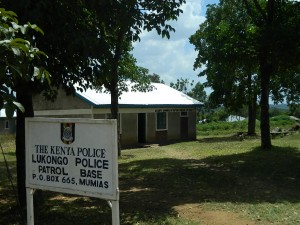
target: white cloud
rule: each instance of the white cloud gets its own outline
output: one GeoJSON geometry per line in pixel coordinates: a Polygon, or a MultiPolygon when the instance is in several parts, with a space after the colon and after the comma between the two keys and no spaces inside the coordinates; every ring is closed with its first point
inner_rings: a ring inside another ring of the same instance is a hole
{"type": "Polygon", "coordinates": [[[194,48],[189,42],[189,38],[198,28],[201,23],[205,20],[204,16],[200,14],[203,0],[187,0],[187,3],[181,7],[183,12],[177,21],[171,21],[170,23],[176,31],[175,33],[171,33],[171,39],[163,39],[155,32],[144,32],[141,36],[141,42],[134,44],[133,54],[137,60],[138,65],[146,68],[150,70],[150,73],[156,73],[168,84],[171,82],[175,82],[180,77],[202,82],[206,79],[197,77],[198,71],[193,71],[193,64],[197,54],[194,50],[194,48]]]}

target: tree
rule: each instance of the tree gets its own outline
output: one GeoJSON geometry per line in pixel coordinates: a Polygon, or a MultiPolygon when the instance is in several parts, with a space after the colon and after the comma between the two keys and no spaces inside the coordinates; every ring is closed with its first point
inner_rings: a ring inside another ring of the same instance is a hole
{"type": "MultiPolygon", "coordinates": [[[[106,50],[102,58],[97,57],[102,66],[99,71],[101,78],[99,83],[104,80],[106,88],[111,92],[111,115],[113,119],[118,119],[118,100],[120,92],[119,89],[120,78],[122,75],[120,69],[121,62],[126,59],[132,42],[140,40],[140,35],[143,30],[150,31],[154,29],[160,36],[170,38],[170,33],[176,30],[165,22],[176,19],[182,11],[179,7],[186,1],[184,0],[168,0],[164,1],[146,0],[126,1],[128,0],[118,1],[108,1],[90,1],[90,9],[94,14],[98,22],[97,27],[100,31],[100,35],[104,40],[104,45],[106,50]]],[[[143,77],[142,81],[150,82],[143,79],[146,77],[143,77]]],[[[119,146],[119,156],[121,154],[119,146]]],[[[118,124],[118,132],[119,130],[119,122],[118,124]]]]}
{"type": "MultiPolygon", "coordinates": [[[[74,89],[73,85],[76,83],[83,85],[87,85],[90,83],[93,73],[91,66],[93,64],[90,57],[96,50],[92,48],[89,44],[95,42],[96,28],[88,26],[89,13],[85,11],[82,1],[77,1],[76,4],[72,1],[45,1],[39,2],[32,0],[17,0],[7,1],[3,0],[6,7],[14,10],[18,15],[19,20],[25,23],[28,21],[39,24],[46,32],[46,36],[28,31],[27,37],[33,46],[38,46],[48,53],[48,58],[40,62],[41,67],[47,67],[52,77],[51,85],[57,87],[62,87],[70,91],[74,89]]],[[[53,93],[49,88],[32,81],[30,78],[15,81],[13,89],[16,93],[17,102],[21,103],[26,110],[23,114],[19,109],[17,113],[16,146],[19,200],[22,206],[26,206],[25,171],[25,117],[33,117],[34,115],[32,100],[33,93],[38,93],[45,89],[47,93],[53,93]]],[[[30,77],[32,71],[22,71],[23,77],[30,77]]]]}
{"type": "MultiPolygon", "coordinates": [[[[294,60],[299,58],[299,29],[295,29],[299,23],[299,3],[288,1],[277,1],[273,0],[265,1],[245,1],[228,0],[226,1],[221,1],[219,5],[211,5],[207,12],[207,21],[201,25],[199,30],[189,39],[195,46],[199,53],[194,65],[195,69],[205,64],[207,68],[199,75],[207,75],[207,85],[211,86],[214,91],[211,95],[211,99],[220,100],[226,106],[233,108],[237,108],[242,106],[246,102],[250,108],[255,109],[256,103],[256,97],[259,92],[260,97],[261,116],[261,147],[268,150],[271,146],[268,105],[269,95],[271,92],[273,100],[282,101],[284,96],[289,96],[290,101],[296,101],[300,91],[296,91],[295,86],[299,87],[299,82],[295,85],[283,80],[287,76],[295,82],[299,74],[298,62],[294,60]],[[287,33],[291,34],[287,38],[287,33]]],[[[249,109],[249,115],[255,115],[255,113],[250,113],[249,109]]]]}
{"type": "Polygon", "coordinates": [[[25,35],[30,30],[34,30],[42,33],[42,30],[35,25],[29,23],[22,25],[18,25],[17,15],[11,11],[7,11],[3,8],[0,8],[0,50],[1,54],[0,63],[0,109],[5,108],[7,117],[11,117],[15,109],[18,108],[24,111],[24,107],[20,103],[16,102],[16,99],[12,93],[12,89],[15,85],[17,79],[31,79],[31,77],[26,77],[28,70],[33,69],[33,77],[38,78],[43,78],[49,79],[49,74],[43,67],[39,67],[36,65],[31,68],[32,62],[42,55],[47,56],[37,48],[32,46],[32,44],[27,40],[20,37],[25,35]]]}
{"type": "Polygon", "coordinates": [[[16,0],[10,1],[6,0],[6,4],[18,11],[22,20],[29,20],[38,23],[41,28],[47,32],[46,39],[36,38],[36,42],[47,46],[40,46],[47,51],[49,56],[49,61],[46,62],[53,77],[53,83],[57,86],[62,86],[68,89],[72,89],[75,82],[85,86],[96,79],[97,86],[102,80],[111,93],[111,110],[112,118],[118,119],[118,93],[119,74],[121,67],[120,61],[126,61],[125,57],[129,56],[132,41],[138,41],[141,33],[144,30],[150,31],[155,29],[160,36],[170,38],[170,32],[176,31],[170,25],[166,23],[169,20],[175,20],[182,11],[179,7],[186,0],[169,0],[158,3],[156,0],[116,1],[105,0],[103,1],[95,1],[67,0],[62,2],[57,0],[52,1],[48,0],[38,3],[34,0],[16,0]]]}
{"type": "Polygon", "coordinates": [[[109,81],[109,88],[111,92],[112,112],[112,117],[117,119],[118,115],[117,102],[118,104],[118,86],[117,86],[119,74],[118,67],[119,69],[120,62],[128,52],[132,41],[138,41],[143,30],[152,31],[154,28],[160,36],[170,38],[170,33],[176,30],[165,22],[176,19],[182,11],[179,7],[186,1],[184,0],[170,0],[159,2],[152,0],[138,0],[136,1],[91,1],[91,8],[95,10],[95,14],[98,18],[99,23],[98,27],[105,39],[108,44],[105,58],[109,59],[104,63],[108,65],[105,70],[100,71],[109,78],[105,81],[109,81]]]}
{"type": "Polygon", "coordinates": [[[52,85],[56,87],[62,87],[70,92],[73,90],[73,85],[77,83],[81,86],[86,87],[91,83],[94,74],[93,68],[97,70],[97,64],[93,59],[97,52],[102,50],[97,35],[98,35],[97,28],[92,26],[94,21],[91,14],[88,10],[84,1],[76,0],[75,1],[69,0],[63,1],[53,0],[55,1],[46,0],[41,2],[34,0],[3,0],[4,4],[9,8],[14,10],[18,15],[20,21],[25,22],[30,21],[39,25],[46,35],[35,34],[30,37],[32,42],[48,53],[48,59],[44,62],[52,76],[52,85]]]}
{"type": "MultiPolygon", "coordinates": [[[[66,1],[52,0],[39,1],[33,0],[2,0],[7,6],[17,12],[21,21],[31,21],[38,24],[46,33],[45,37],[38,35],[31,35],[31,41],[39,46],[46,51],[49,57],[44,63],[47,67],[52,76],[52,85],[64,88],[71,94],[74,89],[74,84],[79,84],[81,90],[89,86],[97,80],[96,85],[99,80],[106,84],[111,93],[111,106],[112,118],[118,119],[119,73],[126,71],[132,64],[121,64],[121,62],[126,62],[132,60],[130,54],[128,54],[131,49],[131,42],[139,40],[139,36],[142,30],[149,30],[156,29],[158,33],[164,37],[170,37],[169,32],[175,30],[165,21],[176,19],[181,11],[179,7],[186,0],[170,0],[157,3],[153,0],[141,1],[112,1],[108,0],[100,1],[64,0],[66,1]]],[[[20,88],[17,93],[17,97],[22,103],[26,110],[27,116],[33,116],[32,95],[32,86],[23,83],[23,93],[20,88]]],[[[16,148],[24,152],[24,142],[17,137],[25,137],[22,121],[24,125],[24,117],[17,122],[21,129],[17,129],[21,133],[17,133],[16,144],[16,148]]],[[[46,92],[52,94],[52,90],[47,89],[46,92]]],[[[142,72],[139,68],[138,71],[142,72]]]]}
{"type": "Polygon", "coordinates": [[[207,95],[204,89],[205,88],[204,85],[199,82],[197,82],[193,88],[192,87],[191,91],[187,92],[187,95],[201,102],[206,102],[207,98],[207,95]]]}
{"type": "Polygon", "coordinates": [[[154,73],[152,75],[150,74],[148,75],[151,81],[151,82],[156,83],[164,83],[162,84],[166,83],[162,80],[161,80],[159,75],[154,73]]]}
{"type": "Polygon", "coordinates": [[[300,105],[291,105],[289,108],[289,114],[292,116],[296,116],[294,117],[300,118],[300,105]]]}
{"type": "Polygon", "coordinates": [[[204,85],[199,82],[197,82],[193,88],[189,91],[188,90],[187,95],[205,104],[200,108],[200,110],[198,112],[198,118],[205,119],[205,113],[209,111],[209,109],[207,103],[207,95],[204,89],[205,88],[204,85]]]}
{"type": "Polygon", "coordinates": [[[194,83],[194,80],[191,81],[191,82],[187,79],[186,79],[181,78],[176,80],[176,83],[171,82],[170,84],[170,88],[171,87],[177,90],[186,94],[187,94],[189,90],[190,90],[194,83]]]}
{"type": "Polygon", "coordinates": [[[274,100],[280,100],[284,96],[279,96],[275,93],[282,92],[288,97],[288,101],[292,101],[299,100],[299,96],[300,92],[295,90],[294,85],[288,82],[284,82],[286,79],[286,75],[291,80],[296,82],[296,86],[299,87],[299,74],[300,70],[299,66],[300,54],[300,33],[299,28],[300,18],[299,14],[300,8],[300,2],[288,1],[270,0],[261,2],[254,0],[251,2],[247,0],[243,0],[246,10],[257,30],[256,54],[259,67],[258,71],[260,76],[261,97],[261,130],[262,148],[267,149],[271,148],[271,144],[269,118],[269,98],[270,90],[273,91],[274,100]],[[288,95],[292,93],[293,97],[288,95]]]}
{"type": "Polygon", "coordinates": [[[22,92],[26,95],[28,94],[26,87],[32,84],[32,88],[44,80],[49,81],[49,73],[40,65],[41,61],[41,57],[46,55],[37,48],[33,46],[31,42],[27,39],[25,39],[27,33],[28,33],[32,30],[42,33],[42,30],[35,25],[28,23],[23,25],[19,25],[14,12],[0,8],[0,50],[1,54],[0,65],[0,81],[1,85],[0,94],[1,109],[4,102],[6,102],[5,106],[8,117],[12,115],[16,108],[18,109],[17,118],[17,134],[18,140],[16,141],[17,173],[18,189],[19,199],[21,206],[25,206],[26,201],[25,182],[25,137],[20,136],[20,132],[25,128],[20,119],[25,116],[30,116],[32,112],[27,108],[23,107],[24,102],[19,93],[22,92]],[[15,98],[11,91],[17,92],[17,96],[15,98]]]}
{"type": "Polygon", "coordinates": [[[254,47],[248,44],[253,39],[253,35],[251,31],[252,27],[249,18],[244,10],[239,10],[242,6],[240,1],[223,1],[218,5],[212,5],[208,8],[207,15],[207,20],[202,24],[197,32],[190,37],[190,42],[195,45],[196,49],[199,53],[194,64],[195,69],[204,65],[208,66],[198,75],[203,76],[207,75],[207,82],[203,85],[212,87],[213,91],[210,95],[210,103],[216,107],[221,105],[225,107],[230,111],[234,112],[238,112],[243,105],[247,105],[249,114],[248,127],[248,134],[255,134],[255,129],[257,89],[255,81],[257,64],[255,62],[255,58],[251,53],[254,47]]]}

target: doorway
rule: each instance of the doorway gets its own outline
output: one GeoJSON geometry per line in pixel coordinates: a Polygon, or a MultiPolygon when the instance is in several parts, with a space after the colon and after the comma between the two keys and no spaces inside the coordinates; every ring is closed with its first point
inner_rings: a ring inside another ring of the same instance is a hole
{"type": "Polygon", "coordinates": [[[138,113],[138,143],[146,143],[146,113],[138,113]]]}
{"type": "Polygon", "coordinates": [[[180,117],[180,133],[181,139],[188,139],[188,117],[180,117]]]}

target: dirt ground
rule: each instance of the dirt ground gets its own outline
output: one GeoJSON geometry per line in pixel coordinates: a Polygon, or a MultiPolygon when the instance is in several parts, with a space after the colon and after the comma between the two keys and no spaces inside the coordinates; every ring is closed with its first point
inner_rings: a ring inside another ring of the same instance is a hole
{"type": "Polygon", "coordinates": [[[204,225],[271,225],[271,223],[263,223],[259,221],[255,221],[244,218],[243,217],[243,216],[237,213],[221,211],[210,211],[202,209],[200,205],[198,204],[185,204],[187,205],[182,205],[174,207],[174,210],[178,212],[178,217],[186,218],[195,222],[199,222],[199,224],[204,225]]]}

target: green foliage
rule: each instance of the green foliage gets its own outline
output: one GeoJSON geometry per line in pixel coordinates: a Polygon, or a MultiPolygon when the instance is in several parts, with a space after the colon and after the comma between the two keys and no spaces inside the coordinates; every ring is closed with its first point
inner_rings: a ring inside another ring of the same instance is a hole
{"type": "MultiPolygon", "coordinates": [[[[152,0],[139,0],[137,1],[88,1],[87,4],[88,9],[95,18],[94,22],[99,30],[98,35],[102,41],[100,45],[103,51],[98,53],[96,57],[100,63],[97,67],[101,82],[101,76],[114,86],[115,79],[120,83],[124,77],[131,81],[131,77],[127,74],[120,71],[122,66],[128,67],[127,63],[130,58],[130,54],[132,43],[140,40],[140,35],[143,30],[150,31],[155,29],[160,36],[170,38],[170,32],[176,31],[168,23],[172,20],[176,20],[179,15],[182,11],[180,7],[186,0],[170,0],[159,2],[152,0]]],[[[103,84],[108,87],[111,84],[103,84]]],[[[140,82],[144,82],[144,77],[140,82]]]]}
{"type": "Polygon", "coordinates": [[[3,106],[6,110],[7,117],[12,117],[15,109],[19,109],[24,112],[24,108],[20,103],[16,102],[14,95],[10,92],[15,89],[17,84],[23,81],[39,80],[41,82],[50,83],[50,75],[44,67],[40,65],[41,60],[47,58],[46,54],[34,46],[32,44],[29,40],[25,39],[27,34],[32,31],[35,31],[43,34],[43,31],[38,27],[29,23],[22,25],[18,25],[17,15],[11,11],[7,11],[3,8],[0,8],[0,51],[1,55],[0,62],[0,95],[1,109],[3,106]]]}
{"type": "Polygon", "coordinates": [[[280,116],[271,117],[270,120],[270,124],[271,128],[279,127],[282,128],[291,128],[295,123],[295,121],[291,119],[290,118],[288,115],[278,115],[280,116]]]}
{"type": "MultiPolygon", "coordinates": [[[[232,134],[232,135],[238,132],[247,132],[247,127],[248,121],[246,120],[242,120],[244,121],[227,122],[221,121],[215,121],[202,124],[197,124],[197,128],[196,126],[198,136],[202,136],[209,135],[209,136],[216,135],[228,134],[232,134]]],[[[288,115],[278,115],[280,116],[271,117],[270,120],[270,125],[271,129],[273,129],[277,127],[279,127],[283,129],[288,129],[294,126],[295,125],[295,121],[291,119],[288,115]]],[[[260,122],[256,120],[256,125],[257,129],[260,125],[260,122]]]]}
{"type": "Polygon", "coordinates": [[[187,94],[189,90],[190,90],[194,83],[194,80],[190,81],[186,78],[186,79],[181,78],[176,80],[176,83],[171,82],[170,84],[170,88],[171,87],[177,90],[186,94],[187,94]]]}
{"type": "Polygon", "coordinates": [[[144,85],[148,83],[143,75],[139,78],[133,74],[143,74],[140,68],[135,65],[136,61],[130,53],[132,49],[132,42],[140,40],[140,33],[144,30],[150,31],[155,30],[163,37],[169,37],[171,32],[176,31],[167,22],[171,20],[176,20],[181,12],[180,6],[186,0],[170,0],[159,2],[153,0],[123,1],[112,1],[108,0],[100,1],[95,1],[67,0],[62,2],[58,0],[46,0],[40,3],[30,0],[4,0],[5,4],[20,14],[19,17],[21,21],[31,21],[38,24],[46,33],[45,37],[38,35],[35,36],[35,42],[48,53],[49,57],[45,63],[53,78],[52,85],[58,87],[62,87],[70,91],[74,90],[73,84],[79,84],[81,90],[93,84],[97,86],[105,85],[108,90],[119,93],[116,87],[118,82],[120,87],[125,86],[124,79],[128,79],[134,82],[138,81],[144,85]]]}
{"type": "Polygon", "coordinates": [[[270,121],[292,121],[288,115],[277,115],[279,116],[275,116],[271,118],[270,117],[270,121]]]}
{"type": "Polygon", "coordinates": [[[225,121],[229,115],[229,112],[224,108],[219,108],[215,110],[206,117],[211,121],[225,121]]]}
{"type": "Polygon", "coordinates": [[[205,103],[207,99],[207,95],[204,89],[205,88],[204,85],[199,82],[198,81],[195,85],[187,94],[188,95],[193,98],[199,101],[205,103]]]}
{"type": "Polygon", "coordinates": [[[300,105],[291,105],[289,108],[291,117],[292,116],[296,116],[294,117],[300,118],[300,105]]]}
{"type": "Polygon", "coordinates": [[[299,60],[300,54],[299,50],[300,40],[300,33],[298,27],[300,19],[299,13],[300,7],[299,2],[286,0],[282,1],[272,0],[258,1],[256,0],[251,2],[246,0],[243,0],[247,13],[256,28],[256,37],[255,42],[257,45],[255,50],[259,60],[260,69],[258,75],[262,77],[262,80],[271,75],[270,80],[270,91],[275,102],[282,102],[285,97],[288,102],[298,102],[299,100],[299,74],[299,60]],[[269,75],[265,76],[267,72],[269,75]]]}
{"type": "Polygon", "coordinates": [[[195,34],[190,37],[190,42],[195,45],[195,48],[198,54],[194,64],[194,68],[200,68],[205,65],[205,69],[200,74],[200,76],[207,76],[207,85],[212,87],[213,91],[210,97],[211,101],[216,104],[223,104],[226,108],[237,109],[245,104],[250,106],[258,93],[260,94],[261,116],[261,132],[262,146],[267,149],[271,147],[271,141],[269,135],[269,100],[270,94],[275,102],[282,102],[285,98],[290,103],[299,102],[300,91],[299,73],[300,47],[300,35],[299,26],[300,18],[299,14],[300,6],[299,2],[284,0],[286,1],[271,0],[257,1],[259,0],[247,1],[227,0],[229,1],[222,1],[217,5],[210,5],[207,12],[207,20],[203,23],[195,34]]]}
{"type": "Polygon", "coordinates": [[[223,121],[215,122],[211,122],[203,124],[197,124],[197,135],[201,136],[208,135],[230,134],[234,134],[238,132],[246,132],[247,130],[247,121],[245,120],[241,121],[231,122],[221,122],[223,121]]]}
{"type": "MultiPolygon", "coordinates": [[[[33,60],[38,59],[42,56],[47,56],[41,51],[32,45],[29,40],[24,39],[19,36],[25,36],[30,30],[34,30],[43,34],[42,30],[38,27],[29,23],[23,25],[19,25],[16,18],[16,14],[10,11],[6,11],[4,8],[0,8],[0,27],[1,25],[0,34],[1,39],[0,42],[0,51],[2,55],[0,63],[1,67],[0,75],[3,80],[8,71],[14,76],[18,76],[22,77],[26,75],[27,71],[29,70],[28,66],[33,60]]],[[[32,76],[42,78],[43,68],[34,67],[34,75],[32,76]]],[[[45,76],[45,78],[49,79],[49,76],[45,76]]]]}
{"type": "Polygon", "coordinates": [[[164,83],[162,84],[166,83],[162,80],[161,80],[159,75],[154,73],[151,75],[152,74],[147,75],[150,77],[151,82],[156,83],[164,83]]]}
{"type": "Polygon", "coordinates": [[[270,108],[269,113],[270,117],[278,116],[283,114],[287,115],[289,112],[289,110],[287,109],[274,108],[276,107],[272,108],[270,108]]]}
{"type": "Polygon", "coordinates": [[[245,11],[241,10],[242,6],[241,1],[230,0],[230,1],[223,1],[218,5],[210,5],[207,11],[206,20],[199,28],[194,35],[190,36],[190,41],[194,46],[198,54],[194,64],[194,68],[200,68],[205,65],[205,69],[198,76],[207,76],[207,81],[205,85],[210,87],[214,90],[210,96],[210,101],[216,105],[222,104],[226,107],[235,109],[248,104],[250,96],[256,87],[247,81],[256,79],[255,72],[257,65],[255,62],[255,56],[252,54],[254,50],[250,43],[253,38],[252,26],[250,20],[245,11]]]}

